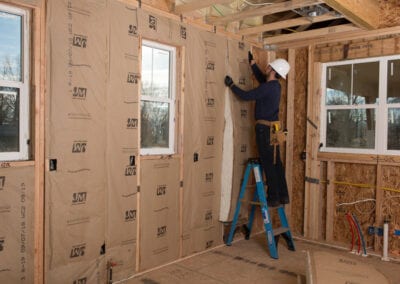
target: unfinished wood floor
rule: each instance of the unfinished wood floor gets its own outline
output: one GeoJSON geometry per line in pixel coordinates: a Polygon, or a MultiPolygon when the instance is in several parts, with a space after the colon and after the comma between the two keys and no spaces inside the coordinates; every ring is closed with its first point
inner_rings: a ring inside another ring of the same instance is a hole
{"type": "Polygon", "coordinates": [[[247,240],[240,240],[233,243],[231,247],[225,246],[219,247],[206,252],[136,276],[128,280],[117,283],[142,284],[165,284],[230,283],[263,283],[296,284],[309,283],[317,284],[342,283],[363,284],[367,283],[384,284],[385,281],[378,281],[374,275],[374,271],[386,278],[388,283],[400,283],[400,264],[395,262],[384,262],[375,256],[362,257],[349,252],[298,240],[295,240],[296,252],[287,250],[284,240],[280,240],[278,250],[280,259],[276,260],[269,257],[264,233],[247,240]],[[349,271],[340,271],[332,260],[332,267],[323,267],[329,270],[331,275],[321,270],[317,280],[314,274],[313,279],[310,283],[310,275],[307,271],[313,265],[308,265],[309,255],[322,252],[337,258],[341,264],[348,266],[349,271]],[[358,264],[362,267],[366,265],[365,273],[359,273],[358,277],[363,278],[361,282],[352,278],[352,271],[351,264],[358,264]]]}

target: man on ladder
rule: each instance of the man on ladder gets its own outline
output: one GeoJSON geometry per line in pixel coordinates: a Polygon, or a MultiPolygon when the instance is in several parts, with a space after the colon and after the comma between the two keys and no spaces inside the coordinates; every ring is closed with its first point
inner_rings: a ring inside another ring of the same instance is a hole
{"type": "Polygon", "coordinates": [[[289,198],[284,169],[282,163],[280,156],[279,142],[284,136],[280,128],[279,117],[279,108],[281,93],[281,86],[278,80],[281,78],[285,79],[290,67],[287,61],[283,59],[276,59],[267,66],[265,74],[260,70],[255,61],[251,52],[249,52],[249,60],[253,73],[260,84],[258,87],[249,91],[245,91],[236,86],[230,76],[225,76],[225,85],[229,87],[233,93],[244,100],[255,100],[256,140],[262,167],[265,173],[268,190],[268,195],[267,202],[269,207],[275,207],[280,205],[289,203],[289,198]]]}
{"type": "Polygon", "coordinates": [[[284,237],[290,250],[295,250],[293,241],[284,209],[284,205],[289,203],[289,198],[284,169],[280,157],[279,143],[285,139],[285,135],[282,131],[279,121],[279,108],[281,92],[281,86],[278,80],[281,78],[285,79],[290,67],[287,61],[283,59],[276,59],[267,66],[265,75],[255,63],[252,53],[248,52],[248,57],[253,73],[260,85],[256,88],[249,91],[245,91],[236,86],[230,76],[225,76],[225,85],[231,89],[231,91],[243,100],[255,100],[256,140],[260,159],[250,159],[245,172],[244,180],[242,184],[230,232],[227,241],[227,245],[231,244],[239,213],[240,207],[251,171],[253,171],[256,182],[256,188],[253,201],[251,203],[252,207],[247,228],[246,240],[250,234],[254,216],[254,208],[256,204],[260,206],[271,257],[278,259],[277,246],[276,242],[281,234],[284,237]],[[278,214],[282,227],[274,231],[272,226],[268,207],[278,207],[278,214]],[[264,170],[267,181],[268,191],[268,198],[265,197],[264,182],[263,184],[261,166],[264,170]]]}

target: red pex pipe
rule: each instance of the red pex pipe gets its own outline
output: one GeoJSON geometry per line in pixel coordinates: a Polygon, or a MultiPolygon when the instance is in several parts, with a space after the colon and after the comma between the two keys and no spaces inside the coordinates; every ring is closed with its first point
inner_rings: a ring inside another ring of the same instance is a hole
{"type": "Polygon", "coordinates": [[[354,231],[350,217],[347,213],[346,215],[345,215],[350,227],[351,235],[351,244],[350,251],[353,251],[354,245],[354,231]]]}

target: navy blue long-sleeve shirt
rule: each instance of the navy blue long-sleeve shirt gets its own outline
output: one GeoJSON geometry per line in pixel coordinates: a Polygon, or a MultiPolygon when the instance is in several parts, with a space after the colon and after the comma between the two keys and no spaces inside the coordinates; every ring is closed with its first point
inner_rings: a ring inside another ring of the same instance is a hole
{"type": "Polygon", "coordinates": [[[255,120],[262,120],[275,121],[279,120],[279,107],[281,91],[281,86],[278,80],[274,80],[266,81],[266,77],[255,63],[254,65],[253,63],[252,68],[253,73],[260,84],[257,88],[247,91],[245,91],[233,84],[231,87],[232,92],[239,97],[244,100],[255,100],[255,120]]]}

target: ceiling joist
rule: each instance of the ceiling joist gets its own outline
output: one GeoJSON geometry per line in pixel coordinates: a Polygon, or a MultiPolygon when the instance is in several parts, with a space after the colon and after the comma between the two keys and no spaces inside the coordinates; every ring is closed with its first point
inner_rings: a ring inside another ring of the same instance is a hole
{"type": "Polygon", "coordinates": [[[258,26],[255,27],[242,29],[237,32],[238,35],[244,35],[257,34],[257,33],[270,31],[298,26],[307,25],[314,23],[332,20],[337,19],[342,17],[335,14],[330,13],[319,16],[315,17],[302,17],[289,20],[281,21],[258,26]]]}
{"type": "Polygon", "coordinates": [[[323,1],[313,0],[302,0],[304,1],[296,0],[288,1],[269,5],[259,8],[252,9],[237,13],[232,14],[222,17],[215,18],[213,19],[209,19],[209,23],[214,25],[219,24],[223,24],[229,22],[241,20],[251,17],[270,15],[271,14],[297,9],[303,7],[315,5],[323,3],[323,1]]]}
{"type": "Polygon", "coordinates": [[[346,17],[350,21],[361,28],[370,29],[374,29],[378,28],[379,24],[379,10],[380,12],[379,2],[375,0],[365,0],[361,1],[357,0],[325,0],[324,2],[331,7],[346,17]]]}
{"type": "Polygon", "coordinates": [[[293,41],[299,41],[304,40],[308,38],[324,38],[328,36],[332,38],[332,35],[349,32],[355,31],[359,31],[361,29],[351,24],[346,24],[342,25],[339,25],[331,27],[324,28],[295,33],[277,36],[272,37],[264,39],[264,45],[271,45],[293,41]]]}

